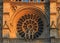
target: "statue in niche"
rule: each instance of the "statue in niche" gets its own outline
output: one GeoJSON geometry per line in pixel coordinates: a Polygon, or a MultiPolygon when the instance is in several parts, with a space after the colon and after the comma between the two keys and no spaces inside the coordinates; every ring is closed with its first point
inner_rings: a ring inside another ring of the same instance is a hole
{"type": "Polygon", "coordinates": [[[60,29],[60,7],[57,7],[58,14],[57,23],[57,28],[60,29]]]}

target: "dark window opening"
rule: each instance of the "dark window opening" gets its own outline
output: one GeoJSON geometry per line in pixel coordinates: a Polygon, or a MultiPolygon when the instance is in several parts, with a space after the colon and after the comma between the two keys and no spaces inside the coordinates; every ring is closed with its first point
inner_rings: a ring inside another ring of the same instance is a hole
{"type": "Polygon", "coordinates": [[[22,1],[20,0],[15,0],[18,1],[22,1]]]}
{"type": "Polygon", "coordinates": [[[29,0],[32,1],[34,0],[29,0]]]}
{"type": "Polygon", "coordinates": [[[17,1],[19,0],[15,0],[17,1]]]}
{"type": "Polygon", "coordinates": [[[45,0],[40,0],[43,1],[45,0]]]}
{"type": "Polygon", "coordinates": [[[20,1],[22,0],[18,0],[20,1]]]}

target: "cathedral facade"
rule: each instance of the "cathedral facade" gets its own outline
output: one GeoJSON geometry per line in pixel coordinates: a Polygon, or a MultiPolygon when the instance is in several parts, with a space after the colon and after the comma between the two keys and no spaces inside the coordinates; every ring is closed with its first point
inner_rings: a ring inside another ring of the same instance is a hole
{"type": "Polygon", "coordinates": [[[5,41],[4,39],[4,43],[6,42],[7,43],[13,43],[13,41],[16,42],[15,43],[19,42],[17,43],[30,43],[28,42],[34,43],[57,43],[58,42],[59,43],[59,40],[56,39],[58,39],[60,38],[60,0],[3,0],[3,22],[2,37],[4,38],[8,38],[9,40],[9,38],[13,39],[13,40],[12,42],[10,39],[10,41],[6,39],[5,41]],[[58,40],[56,42],[55,41],[55,40],[58,40]]]}

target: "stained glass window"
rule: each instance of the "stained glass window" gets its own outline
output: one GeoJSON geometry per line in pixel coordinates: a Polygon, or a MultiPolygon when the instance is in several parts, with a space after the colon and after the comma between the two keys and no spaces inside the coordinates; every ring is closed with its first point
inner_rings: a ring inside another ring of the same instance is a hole
{"type": "Polygon", "coordinates": [[[29,0],[23,0],[23,2],[29,2],[29,0]]]}
{"type": "Polygon", "coordinates": [[[39,18],[39,16],[36,15],[33,15],[33,14],[27,14],[27,15],[22,16],[22,18],[20,18],[17,25],[17,31],[18,33],[21,36],[21,38],[24,38],[24,39],[35,39],[35,38],[38,38],[42,33],[43,32],[43,26],[44,26],[43,22],[41,18],[39,18]],[[35,18],[33,19],[33,18],[35,18]],[[22,25],[22,24],[24,24],[22,25]],[[23,30],[25,30],[23,31],[23,30]],[[38,18],[37,17],[38,17],[38,18]],[[34,20],[35,19],[35,20],[34,20]]]}
{"type": "Polygon", "coordinates": [[[37,1],[40,3],[40,0],[37,1]]]}

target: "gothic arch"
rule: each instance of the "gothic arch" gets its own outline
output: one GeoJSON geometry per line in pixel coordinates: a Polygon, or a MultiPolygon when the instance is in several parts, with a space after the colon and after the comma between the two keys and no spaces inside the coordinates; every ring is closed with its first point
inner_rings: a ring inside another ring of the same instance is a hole
{"type": "Polygon", "coordinates": [[[47,17],[48,18],[45,13],[46,12],[42,11],[42,9],[35,6],[28,6],[24,7],[17,9],[13,15],[12,15],[10,19],[12,23],[16,15],[20,12],[24,10],[30,9],[31,10],[35,10],[39,12],[39,11],[44,13],[43,14],[43,16],[45,17],[46,21],[48,21],[47,17]]]}
{"type": "MultiPolygon", "coordinates": [[[[11,18],[10,20],[13,26],[12,29],[14,29],[15,33],[17,32],[16,29],[17,28],[17,24],[20,18],[25,15],[29,14],[33,14],[38,15],[40,16],[44,24],[44,27],[43,27],[45,31],[43,32],[47,33],[47,27],[48,29],[47,24],[48,26],[48,21],[46,15],[44,14],[40,8],[30,7],[23,7],[25,8],[21,8],[15,12],[15,13],[11,18]]],[[[44,33],[43,34],[44,36],[44,33]]],[[[41,37],[42,37],[42,36],[41,35],[41,37]]],[[[46,35],[46,37],[47,37],[47,36],[46,35]]]]}

